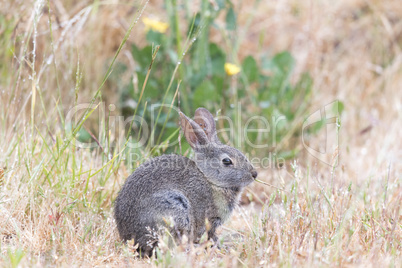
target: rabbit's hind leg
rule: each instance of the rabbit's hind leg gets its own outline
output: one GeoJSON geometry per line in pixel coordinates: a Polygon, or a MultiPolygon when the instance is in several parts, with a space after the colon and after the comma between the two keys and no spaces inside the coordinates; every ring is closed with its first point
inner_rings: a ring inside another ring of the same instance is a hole
{"type": "Polygon", "coordinates": [[[168,228],[175,239],[180,241],[184,234],[192,241],[193,229],[193,222],[191,214],[191,205],[189,201],[185,195],[179,191],[175,190],[169,190],[165,191],[157,192],[154,196],[156,201],[157,211],[161,214],[157,215],[162,218],[164,225],[168,228]]]}

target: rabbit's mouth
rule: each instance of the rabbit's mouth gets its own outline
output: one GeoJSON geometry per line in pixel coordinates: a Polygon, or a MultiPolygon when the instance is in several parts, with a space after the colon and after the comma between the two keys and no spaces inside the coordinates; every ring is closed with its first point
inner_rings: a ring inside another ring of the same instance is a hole
{"type": "Polygon", "coordinates": [[[249,176],[247,176],[246,186],[256,180],[257,176],[258,176],[258,172],[257,171],[253,169],[253,170],[250,171],[249,176]]]}
{"type": "Polygon", "coordinates": [[[246,178],[245,177],[243,182],[242,180],[242,185],[240,186],[245,187],[247,186],[253,182],[254,182],[257,177],[258,174],[257,171],[254,170],[250,172],[246,178]]]}
{"type": "Polygon", "coordinates": [[[255,181],[256,177],[257,179],[258,174],[259,173],[255,170],[253,170],[251,171],[251,175],[255,181]]]}

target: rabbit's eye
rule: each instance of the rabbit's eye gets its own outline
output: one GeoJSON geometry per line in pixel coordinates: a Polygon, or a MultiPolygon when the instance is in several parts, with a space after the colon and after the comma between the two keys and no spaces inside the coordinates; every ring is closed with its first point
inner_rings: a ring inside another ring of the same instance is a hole
{"type": "Polygon", "coordinates": [[[227,166],[232,165],[232,162],[230,158],[224,158],[222,161],[223,164],[227,166]]]}

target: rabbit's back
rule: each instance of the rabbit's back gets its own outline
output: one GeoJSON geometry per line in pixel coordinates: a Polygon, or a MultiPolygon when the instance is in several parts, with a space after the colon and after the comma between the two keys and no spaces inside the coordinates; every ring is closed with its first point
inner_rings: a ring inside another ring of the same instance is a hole
{"type": "Polygon", "coordinates": [[[187,186],[197,184],[205,184],[202,180],[203,175],[192,160],[180,155],[171,154],[169,155],[164,155],[148,160],[137,168],[127,179],[120,192],[116,202],[120,202],[125,201],[131,203],[135,200],[140,201],[154,193],[160,190],[169,189],[179,189],[183,191],[193,188],[187,186]]]}

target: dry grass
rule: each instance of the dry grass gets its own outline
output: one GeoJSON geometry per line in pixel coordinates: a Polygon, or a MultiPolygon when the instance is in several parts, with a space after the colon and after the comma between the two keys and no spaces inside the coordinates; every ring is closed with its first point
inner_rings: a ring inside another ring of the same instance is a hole
{"type": "MultiPolygon", "coordinates": [[[[339,165],[332,169],[304,153],[280,170],[261,170],[259,178],[284,188],[289,192],[279,192],[256,183],[244,193],[253,201],[239,208],[221,230],[223,249],[197,247],[187,253],[180,247],[170,251],[157,260],[136,260],[130,247],[120,245],[112,215],[112,202],[130,170],[122,164],[112,161],[99,151],[80,150],[70,145],[63,150],[63,127],[57,115],[74,104],[90,100],[106,73],[105,62],[110,62],[140,5],[115,1],[106,2],[74,1],[51,1],[53,43],[50,36],[49,13],[39,11],[35,14],[34,4],[41,1],[7,1],[3,4],[1,34],[9,33],[9,40],[17,46],[14,54],[1,50],[0,114],[0,264],[13,266],[21,259],[21,266],[119,266],[123,265],[150,266],[245,266],[252,267],[275,266],[385,266],[398,267],[402,264],[402,183],[401,179],[402,133],[402,6],[399,0],[308,1],[261,1],[257,9],[243,1],[236,1],[235,8],[239,12],[239,25],[251,24],[242,34],[240,58],[252,54],[290,50],[297,59],[297,73],[309,70],[314,80],[314,104],[318,108],[338,98],[345,106],[339,137],[339,165]],[[76,78],[78,67],[83,76],[79,84],[76,78]],[[77,100],[75,90],[78,84],[80,89],[77,100]]],[[[128,42],[141,42],[144,33],[142,25],[136,25],[128,42]]],[[[151,2],[145,11],[146,15],[160,15],[160,3],[151,2]]],[[[106,85],[103,95],[109,104],[115,102],[117,93],[106,85]]],[[[130,65],[132,60],[125,46],[118,57],[130,65]]],[[[212,32],[210,38],[219,43],[225,43],[219,32],[212,32]]],[[[0,37],[2,46],[10,48],[0,37]]]]}

